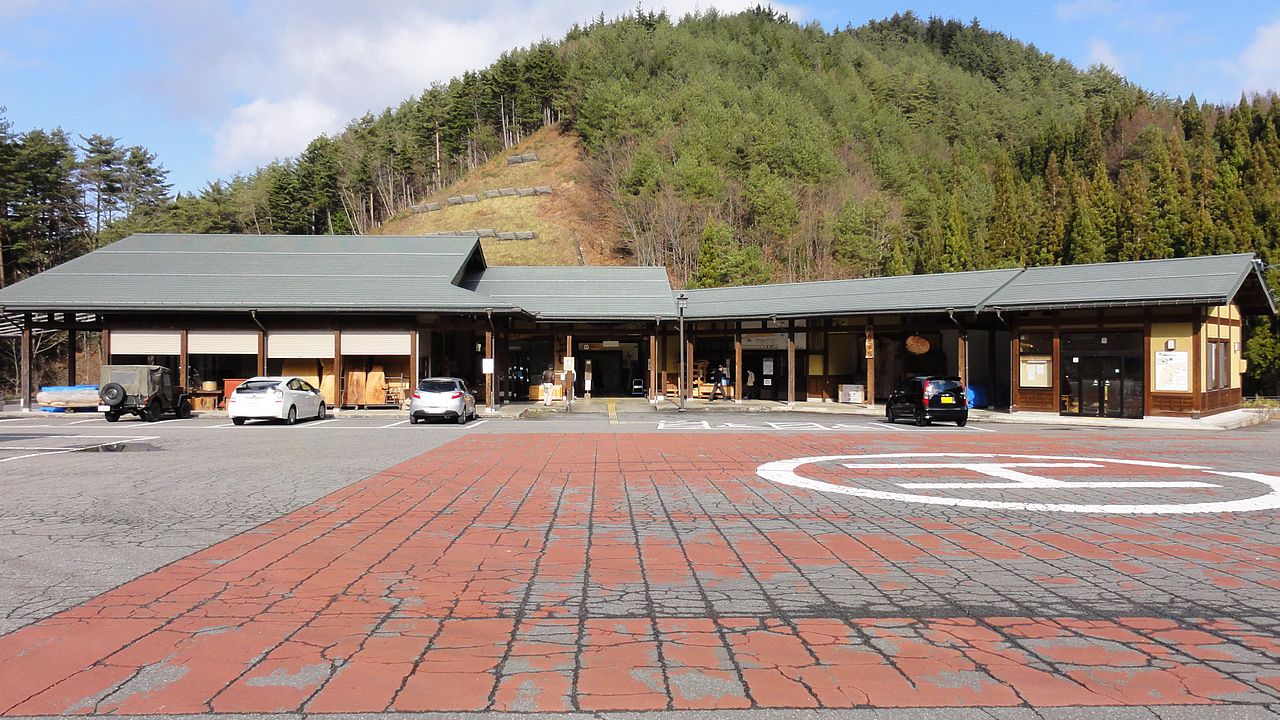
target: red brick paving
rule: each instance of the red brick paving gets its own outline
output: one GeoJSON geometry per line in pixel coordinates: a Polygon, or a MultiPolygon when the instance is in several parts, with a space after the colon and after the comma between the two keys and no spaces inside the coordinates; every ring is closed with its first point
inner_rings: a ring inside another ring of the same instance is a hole
{"type": "MultiPolygon", "coordinates": [[[[1231,618],[1223,592],[1258,593],[1280,566],[1280,550],[1264,521],[1222,519],[1211,529],[1199,518],[992,516],[828,497],[764,483],[753,472],[762,460],[849,452],[850,440],[832,437],[691,435],[471,436],[359,482],[279,519],[152,572],[84,604],[0,639],[0,711],[8,715],[99,713],[514,711],[1158,704],[1273,702],[1280,696],[1280,637],[1248,611],[1231,618]],[[1101,571],[1124,580],[1121,593],[1094,576],[1101,571]],[[1163,604],[1181,610],[1168,618],[1143,613],[1163,604]],[[987,612],[958,612],[960,601],[987,612]]],[[[963,442],[938,435],[926,441],[934,452],[963,442]]],[[[1026,452],[1039,441],[1004,437],[1026,452]]]]}

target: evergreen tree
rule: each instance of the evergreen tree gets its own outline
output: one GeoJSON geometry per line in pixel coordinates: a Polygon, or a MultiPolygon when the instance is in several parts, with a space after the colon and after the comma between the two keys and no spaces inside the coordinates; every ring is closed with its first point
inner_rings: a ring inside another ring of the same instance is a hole
{"type": "Polygon", "coordinates": [[[954,193],[950,199],[946,214],[943,231],[943,243],[939,267],[942,272],[957,272],[972,269],[972,249],[969,224],[959,204],[957,197],[954,193]]]}
{"type": "Polygon", "coordinates": [[[740,244],[734,237],[732,226],[709,217],[702,231],[699,247],[699,261],[698,268],[690,287],[710,287],[760,284],[768,281],[769,273],[759,247],[740,244]]]}

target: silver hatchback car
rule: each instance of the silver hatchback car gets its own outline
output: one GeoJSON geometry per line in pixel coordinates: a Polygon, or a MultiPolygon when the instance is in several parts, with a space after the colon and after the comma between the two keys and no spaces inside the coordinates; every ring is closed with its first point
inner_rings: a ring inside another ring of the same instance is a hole
{"type": "Polygon", "coordinates": [[[411,395],[409,406],[409,421],[413,425],[431,418],[442,418],[464,424],[469,420],[477,417],[475,398],[462,379],[450,377],[439,377],[422,379],[411,395]]]}

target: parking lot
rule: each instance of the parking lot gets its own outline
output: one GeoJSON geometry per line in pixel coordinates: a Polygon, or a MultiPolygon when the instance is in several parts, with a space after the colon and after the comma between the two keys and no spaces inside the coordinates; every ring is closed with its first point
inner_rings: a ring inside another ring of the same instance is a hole
{"type": "Polygon", "coordinates": [[[411,426],[399,416],[348,416],[304,424],[232,426],[223,419],[107,423],[96,416],[33,415],[0,422],[0,712],[7,715],[118,714],[477,712],[646,712],[735,709],[758,714],[805,709],[983,708],[963,717],[1079,717],[1087,707],[1143,707],[1150,717],[1213,717],[1203,705],[1227,705],[1236,717],[1267,717],[1280,701],[1280,428],[1272,424],[1226,433],[996,425],[888,425],[873,417],[623,414],[411,426]]]}

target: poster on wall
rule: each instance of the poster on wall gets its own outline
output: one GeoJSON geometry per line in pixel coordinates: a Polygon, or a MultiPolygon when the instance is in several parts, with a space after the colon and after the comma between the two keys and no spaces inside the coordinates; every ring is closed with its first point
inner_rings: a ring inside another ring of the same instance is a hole
{"type": "Polygon", "coordinates": [[[1178,392],[1184,392],[1189,391],[1189,372],[1188,353],[1184,351],[1177,351],[1171,352],[1161,351],[1155,353],[1154,386],[1155,391],[1178,392]]]}
{"type": "Polygon", "coordinates": [[[774,374],[774,362],[772,358],[762,358],[762,375],[769,376],[774,374]]]}
{"type": "Polygon", "coordinates": [[[1047,388],[1052,387],[1052,381],[1050,377],[1050,363],[1048,358],[1022,357],[1020,361],[1020,372],[1019,383],[1022,388],[1047,388]]]}

